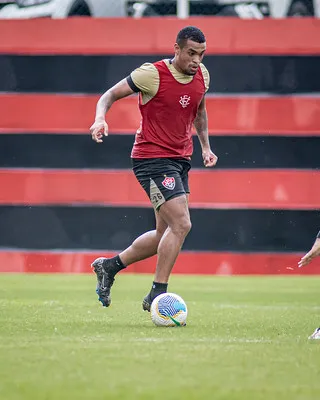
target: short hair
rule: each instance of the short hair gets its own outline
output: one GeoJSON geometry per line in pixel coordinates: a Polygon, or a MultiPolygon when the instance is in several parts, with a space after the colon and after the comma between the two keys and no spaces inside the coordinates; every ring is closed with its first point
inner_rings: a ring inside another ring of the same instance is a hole
{"type": "Polygon", "coordinates": [[[192,26],[188,26],[179,31],[179,32],[176,39],[176,43],[178,44],[180,48],[184,47],[188,39],[198,43],[202,43],[207,42],[203,33],[199,28],[192,26]]]}

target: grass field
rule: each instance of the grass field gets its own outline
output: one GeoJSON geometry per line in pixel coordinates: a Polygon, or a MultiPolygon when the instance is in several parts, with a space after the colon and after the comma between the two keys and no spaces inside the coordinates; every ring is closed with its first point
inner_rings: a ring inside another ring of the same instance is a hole
{"type": "Polygon", "coordinates": [[[151,285],[152,276],[122,275],[118,277],[113,290],[113,304],[108,310],[100,306],[94,292],[96,278],[92,275],[0,275],[0,400],[21,399],[31,400],[77,399],[229,399],[307,400],[320,397],[320,341],[308,341],[308,336],[320,323],[320,304],[319,299],[320,277],[227,277],[173,276],[170,282],[170,289],[184,297],[189,309],[188,326],[181,328],[158,328],[152,325],[149,314],[142,311],[141,301],[151,285]]]}

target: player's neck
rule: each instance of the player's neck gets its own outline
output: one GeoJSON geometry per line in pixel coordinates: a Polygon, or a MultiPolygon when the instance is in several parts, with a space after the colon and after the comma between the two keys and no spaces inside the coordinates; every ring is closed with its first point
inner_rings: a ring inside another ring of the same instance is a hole
{"type": "Polygon", "coordinates": [[[175,56],[174,58],[170,60],[170,64],[180,73],[184,74],[185,75],[184,71],[178,66],[176,61],[175,56]]]}

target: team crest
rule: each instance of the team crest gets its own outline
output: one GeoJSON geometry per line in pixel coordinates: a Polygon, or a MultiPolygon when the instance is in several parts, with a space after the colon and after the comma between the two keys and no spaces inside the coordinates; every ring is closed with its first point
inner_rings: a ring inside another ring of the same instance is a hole
{"type": "Polygon", "coordinates": [[[170,190],[173,190],[175,187],[175,178],[173,177],[164,177],[166,178],[162,181],[162,185],[166,188],[170,190]]]}
{"type": "Polygon", "coordinates": [[[189,105],[190,101],[190,96],[186,95],[182,96],[180,98],[179,104],[180,103],[183,108],[185,108],[189,105]]]}

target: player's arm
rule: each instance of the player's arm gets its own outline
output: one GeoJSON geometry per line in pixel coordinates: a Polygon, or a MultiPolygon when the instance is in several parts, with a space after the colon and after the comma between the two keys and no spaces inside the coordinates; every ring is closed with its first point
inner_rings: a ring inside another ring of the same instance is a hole
{"type": "Polygon", "coordinates": [[[307,254],[302,257],[298,264],[299,267],[302,267],[308,264],[316,257],[320,255],[320,230],[315,241],[311,249],[307,254]]]}
{"type": "Polygon", "coordinates": [[[198,110],[197,115],[194,121],[194,125],[201,145],[203,161],[205,166],[208,167],[214,166],[217,162],[218,158],[211,150],[209,141],[208,128],[208,122],[207,113],[206,109],[205,96],[204,96],[199,106],[198,110]]]}
{"type": "Polygon", "coordinates": [[[114,102],[135,93],[129,85],[127,79],[123,79],[115,85],[106,91],[99,99],[96,106],[96,110],[95,121],[91,127],[90,130],[92,137],[97,143],[101,143],[103,135],[106,136],[108,135],[108,126],[105,120],[105,116],[108,111],[111,107],[114,102]]]}
{"type": "Polygon", "coordinates": [[[118,83],[102,95],[99,100],[96,107],[96,115],[94,124],[90,128],[93,140],[94,140],[98,143],[102,142],[103,135],[107,136],[108,132],[108,126],[105,120],[105,115],[115,101],[123,98],[135,93],[142,92],[142,100],[143,104],[152,98],[157,93],[159,85],[159,75],[155,66],[150,63],[145,63],[133,71],[129,76],[118,83]]]}

